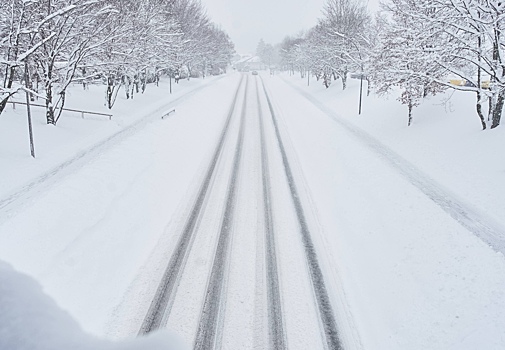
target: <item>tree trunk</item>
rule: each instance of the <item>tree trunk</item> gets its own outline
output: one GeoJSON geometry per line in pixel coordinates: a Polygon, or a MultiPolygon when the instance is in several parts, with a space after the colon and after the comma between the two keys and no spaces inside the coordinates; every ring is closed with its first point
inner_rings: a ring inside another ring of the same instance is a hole
{"type": "Polygon", "coordinates": [[[121,86],[121,84],[115,84],[121,82],[114,79],[116,78],[110,77],[108,79],[108,83],[106,93],[106,101],[108,109],[112,109],[114,105],[121,86]]]}
{"type": "Polygon", "coordinates": [[[409,101],[408,106],[408,126],[410,126],[412,122],[412,113],[413,105],[411,101],[409,101]]]}
{"type": "Polygon", "coordinates": [[[46,118],[47,124],[50,124],[55,125],[54,109],[51,103],[52,102],[46,101],[46,118]]]}
{"type": "Polygon", "coordinates": [[[494,108],[494,102],[493,104],[494,97],[492,94],[488,99],[488,116],[487,120],[488,122],[491,121],[492,112],[494,108]]]}
{"type": "Polygon", "coordinates": [[[113,80],[114,79],[110,76],[108,76],[107,79],[106,99],[106,101],[108,109],[111,109],[112,107],[112,99],[114,87],[113,80]]]}
{"type": "Polygon", "coordinates": [[[50,124],[55,125],[54,107],[52,103],[53,99],[52,83],[48,81],[48,82],[45,83],[46,97],[46,120],[47,124],[50,124]]]}
{"type": "Polygon", "coordinates": [[[108,109],[110,109],[112,108],[112,104],[113,88],[111,85],[108,85],[106,91],[106,101],[108,109]]]}
{"type": "MultiPolygon", "coordinates": [[[[135,75],[134,76],[134,85],[135,91],[138,95],[139,91],[139,78],[137,74],[135,75]]],[[[132,99],[133,97],[133,89],[132,91],[132,99]]]]}
{"type": "Polygon", "coordinates": [[[323,78],[323,83],[326,88],[330,88],[329,87],[331,84],[331,75],[329,78],[329,76],[325,74],[323,78]]]}
{"type": "Polygon", "coordinates": [[[55,123],[53,124],[56,124],[61,116],[65,104],[66,94],[66,90],[64,90],[60,92],[60,96],[59,100],[56,104],[58,112],[58,114],[55,119],[55,123]],[[61,103],[59,107],[58,106],[59,102],[60,103],[61,100],[61,103]]]}
{"type": "Polygon", "coordinates": [[[129,76],[123,76],[125,89],[126,97],[128,100],[130,97],[130,90],[131,80],[129,76]]]}
{"type": "Polygon", "coordinates": [[[426,98],[428,95],[429,89],[428,91],[428,87],[425,83],[423,86],[423,98],[426,98]]]}
{"type": "MultiPolygon", "coordinates": [[[[35,90],[38,94],[39,93],[39,89],[40,77],[37,73],[36,75],[36,83],[35,90]]],[[[36,96],[35,97],[38,101],[38,96],[36,96]]]]}
{"type": "MultiPolygon", "coordinates": [[[[5,88],[9,89],[12,87],[14,79],[15,69],[14,67],[9,68],[11,69],[7,69],[8,75],[8,79],[6,75],[6,82],[4,86],[5,88]]],[[[0,115],[1,115],[5,108],[8,101],[8,99],[6,99],[0,102],[0,115]]]]}
{"type": "MultiPolygon", "coordinates": [[[[480,119],[482,127],[482,130],[485,130],[487,128],[485,118],[482,112],[482,105],[480,89],[477,92],[477,100],[476,107],[477,113],[480,119]]],[[[479,78],[478,80],[480,80],[479,78]]]]}
{"type": "MultiPolygon", "coordinates": [[[[346,66],[341,76],[342,80],[342,84],[343,90],[345,90],[347,86],[347,75],[348,71],[346,66]]],[[[362,72],[361,74],[363,74],[362,72]]]]}
{"type": "Polygon", "coordinates": [[[480,119],[483,130],[485,130],[487,126],[486,123],[484,115],[482,113],[482,101],[481,90],[482,86],[481,77],[481,65],[480,65],[482,57],[481,54],[482,40],[480,36],[478,38],[478,47],[479,53],[477,57],[479,63],[477,69],[477,100],[476,107],[477,113],[480,119]]]}
{"type": "Polygon", "coordinates": [[[141,90],[142,94],[145,92],[146,88],[147,81],[147,77],[145,73],[141,75],[141,90]]]}
{"type": "Polygon", "coordinates": [[[4,100],[0,101],[0,116],[1,114],[5,108],[8,101],[8,98],[7,98],[4,100]]]}
{"type": "Polygon", "coordinates": [[[500,125],[500,122],[503,108],[505,100],[505,89],[501,89],[499,93],[498,94],[496,102],[494,108],[492,116],[492,122],[491,129],[495,128],[500,125]]]}

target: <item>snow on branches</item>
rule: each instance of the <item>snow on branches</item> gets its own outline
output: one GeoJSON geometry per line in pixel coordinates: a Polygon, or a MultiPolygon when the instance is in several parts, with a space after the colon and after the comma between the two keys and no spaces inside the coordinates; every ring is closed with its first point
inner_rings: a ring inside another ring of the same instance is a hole
{"type": "Polygon", "coordinates": [[[32,82],[43,85],[47,124],[56,124],[64,107],[66,88],[73,82],[82,82],[84,86],[91,79],[101,79],[107,84],[106,105],[111,109],[119,87],[124,85],[127,97],[133,97],[134,92],[144,91],[150,75],[153,81],[158,81],[160,74],[182,75],[184,71],[194,76],[224,71],[229,63],[234,50],[229,37],[208,19],[202,6],[198,0],[48,0],[8,0],[0,2],[0,115],[11,95],[22,85],[31,91],[35,89],[31,86],[32,82]]]}
{"type": "Polygon", "coordinates": [[[475,92],[477,97],[476,109],[484,130],[491,121],[491,128],[499,126],[505,97],[505,64],[503,58],[505,43],[502,33],[505,25],[505,9],[502,1],[484,0],[391,0],[383,9],[391,19],[385,21],[374,56],[373,70],[381,93],[393,86],[400,86],[409,97],[401,100],[410,106],[428,93],[435,93],[446,88],[451,88],[475,92]],[[482,102],[486,97],[489,103],[487,121],[482,112],[482,102]],[[454,77],[460,84],[450,84],[450,77],[454,77]],[[407,90],[417,90],[417,93],[407,93],[407,90]]]}
{"type": "Polygon", "coordinates": [[[349,71],[368,80],[368,87],[373,86],[378,94],[387,94],[394,89],[402,91],[399,100],[408,107],[409,125],[413,122],[412,111],[428,94],[436,94],[447,89],[456,89],[476,93],[476,110],[483,129],[500,125],[505,99],[505,0],[389,0],[382,4],[382,10],[374,18],[370,17],[365,6],[358,0],[326,0],[322,16],[316,26],[298,38],[286,38],[281,45],[281,64],[290,71],[311,72],[328,88],[332,81],[341,78],[344,90],[349,71]]]}

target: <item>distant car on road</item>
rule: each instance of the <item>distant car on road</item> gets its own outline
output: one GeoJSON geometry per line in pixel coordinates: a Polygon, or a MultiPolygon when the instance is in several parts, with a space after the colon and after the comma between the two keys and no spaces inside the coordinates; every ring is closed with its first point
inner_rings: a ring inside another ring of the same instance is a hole
{"type": "Polygon", "coordinates": [[[258,75],[258,72],[256,71],[252,71],[252,75],[258,75]]]}

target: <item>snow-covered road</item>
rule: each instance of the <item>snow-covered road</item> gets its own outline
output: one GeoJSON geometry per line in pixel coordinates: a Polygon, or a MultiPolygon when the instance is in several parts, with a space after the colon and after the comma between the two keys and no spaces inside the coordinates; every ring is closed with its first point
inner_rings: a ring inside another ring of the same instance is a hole
{"type": "Polygon", "coordinates": [[[186,223],[140,333],[147,333],[165,325],[186,335],[189,342],[194,338],[195,349],[226,348],[262,348],[266,346],[276,349],[317,347],[340,348],[336,325],[321,271],[306,222],[303,207],[299,201],[295,182],[279,132],[271,102],[258,78],[245,76],[245,82],[236,89],[243,95],[237,105],[238,93],[234,97],[231,108],[192,209],[187,214],[186,223]],[[288,234],[291,241],[277,248],[277,232],[288,234]],[[285,187],[283,191],[275,191],[276,197],[271,196],[271,180],[275,181],[275,187],[285,187]],[[277,260],[277,249],[285,256],[290,258],[277,260]],[[289,224],[278,225],[278,217],[284,219],[289,224]],[[278,155],[272,158],[271,166],[268,161],[268,153],[278,155]],[[265,134],[277,142],[265,142],[265,134]],[[263,105],[268,107],[264,114],[263,105]],[[265,115],[272,115],[263,121],[265,115]],[[281,289],[280,284],[289,287],[281,289]]]}
{"type": "MultiPolygon", "coordinates": [[[[502,330],[505,323],[505,260],[498,245],[494,245],[496,252],[476,236],[471,224],[475,218],[459,211],[473,206],[459,201],[457,207],[440,186],[384,147],[380,148],[356,128],[339,123],[338,116],[310,95],[295,90],[278,77],[232,74],[180,100],[175,115],[162,121],[157,112],[51,171],[34,178],[32,182],[0,200],[0,258],[37,279],[48,293],[90,333],[115,338],[131,337],[165,327],[177,331],[193,348],[252,349],[501,349],[505,344],[502,330]]],[[[500,233],[501,227],[480,215],[479,223],[500,233]]]]}

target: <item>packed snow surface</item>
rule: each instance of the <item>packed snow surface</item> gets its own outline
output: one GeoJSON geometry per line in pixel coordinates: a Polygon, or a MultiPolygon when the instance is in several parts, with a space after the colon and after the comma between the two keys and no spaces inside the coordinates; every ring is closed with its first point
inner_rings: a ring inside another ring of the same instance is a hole
{"type": "MultiPolygon", "coordinates": [[[[481,132],[470,93],[458,92],[427,98],[414,112],[414,125],[407,127],[407,109],[396,101],[396,95],[384,100],[373,95],[363,97],[363,113],[358,117],[359,81],[351,80],[344,92],[337,83],[325,90],[321,83],[283,74],[279,76],[262,75],[279,122],[279,127],[308,218],[345,349],[505,349],[505,259],[499,245],[505,241],[505,164],[498,150],[505,149],[505,128],[481,132]],[[461,221],[443,203],[459,203],[477,219],[494,230],[495,247],[461,221]],[[427,195],[434,189],[442,202],[427,195]]],[[[191,344],[183,316],[169,324],[183,339],[168,331],[133,341],[123,339],[135,337],[175,242],[177,232],[199,185],[241,76],[231,73],[227,77],[179,82],[171,96],[166,81],[129,101],[120,95],[111,119],[64,114],[56,127],[45,125],[43,111],[34,110],[34,123],[36,159],[29,157],[25,113],[19,105],[13,110],[10,105],[0,120],[0,349],[82,348],[87,349],[185,348],[182,343],[191,344]],[[177,111],[164,120],[161,116],[173,107],[177,111]]],[[[245,214],[254,209],[254,191],[262,188],[252,183],[260,165],[254,138],[260,135],[252,131],[245,140],[245,156],[255,161],[246,165],[238,195],[246,204],[235,214],[244,228],[232,244],[232,261],[245,263],[249,270],[237,272],[232,263],[228,297],[232,307],[228,316],[239,320],[241,311],[261,312],[265,305],[253,297],[260,295],[262,266],[254,260],[263,258],[248,251],[240,242],[261,245],[250,238],[257,223],[245,214]]],[[[281,276],[282,303],[302,303],[302,313],[285,309],[294,347],[319,335],[302,336],[296,320],[310,317],[310,287],[286,288],[297,280],[297,270],[286,268],[292,259],[300,261],[303,254],[291,232],[297,230],[290,203],[273,202],[281,276]]],[[[93,86],[84,91],[76,85],[69,94],[69,107],[103,112],[103,86],[93,86]]],[[[289,199],[272,130],[266,132],[271,166],[273,195],[289,199]]],[[[258,334],[227,324],[225,341],[233,345],[233,337],[255,338],[258,334]]],[[[198,269],[204,263],[198,253],[213,249],[212,243],[196,242],[195,258],[187,263],[198,269]]],[[[196,282],[187,276],[180,286],[189,296],[196,282]]],[[[199,311],[200,305],[188,299],[176,308],[199,311]]],[[[264,327],[264,320],[255,317],[244,322],[245,327],[264,327]]],[[[211,217],[202,222],[217,226],[211,217]]],[[[259,106],[250,102],[248,113],[259,106]]],[[[224,153],[233,154],[231,146],[224,153]]],[[[214,208],[217,217],[222,209],[214,208]]]]}

